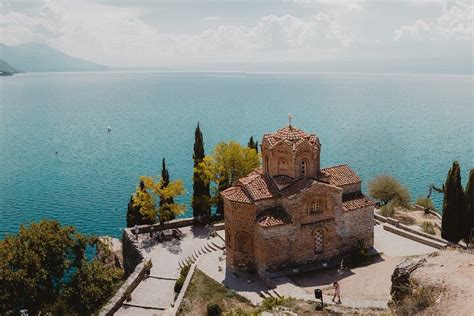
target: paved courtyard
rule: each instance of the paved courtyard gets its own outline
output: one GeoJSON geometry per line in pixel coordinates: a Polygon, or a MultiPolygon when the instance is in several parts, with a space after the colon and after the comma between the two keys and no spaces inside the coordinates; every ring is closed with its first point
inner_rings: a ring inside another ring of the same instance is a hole
{"type": "Polygon", "coordinates": [[[206,227],[185,227],[180,229],[183,234],[183,239],[174,239],[161,243],[151,242],[147,234],[140,234],[138,242],[147,256],[151,258],[153,265],[150,276],[142,281],[132,293],[132,301],[125,303],[115,315],[168,315],[174,303],[175,296],[174,289],[174,284],[180,273],[180,269],[179,262],[183,261],[199,249],[210,243],[220,241],[220,237],[208,238],[210,229],[206,227]]]}
{"type": "Polygon", "coordinates": [[[359,308],[386,308],[387,302],[390,298],[390,277],[396,265],[409,256],[426,254],[436,251],[436,249],[405,238],[384,230],[382,225],[376,225],[374,229],[374,250],[382,255],[375,263],[366,266],[352,269],[345,268],[341,270],[336,268],[300,274],[289,277],[281,277],[272,281],[277,285],[275,289],[270,289],[255,275],[236,273],[226,268],[224,245],[224,231],[219,231],[218,236],[209,238],[209,227],[188,227],[182,228],[183,238],[179,240],[175,239],[162,243],[151,243],[146,234],[140,236],[139,241],[145,252],[152,260],[153,264],[150,277],[142,281],[132,293],[132,301],[124,304],[116,315],[168,315],[174,303],[175,296],[174,289],[175,280],[179,277],[180,264],[192,258],[197,261],[197,267],[218,282],[234,290],[251,301],[255,305],[261,302],[264,297],[281,295],[306,300],[312,300],[315,287],[323,289],[325,302],[331,304],[332,290],[331,286],[333,281],[338,280],[341,286],[342,301],[344,306],[359,308]]]}

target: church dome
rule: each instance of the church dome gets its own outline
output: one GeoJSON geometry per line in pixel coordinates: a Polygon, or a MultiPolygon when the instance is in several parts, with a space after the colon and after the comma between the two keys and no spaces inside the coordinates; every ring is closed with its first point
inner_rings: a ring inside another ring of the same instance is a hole
{"type": "Polygon", "coordinates": [[[296,128],[291,125],[287,126],[278,130],[274,133],[264,135],[263,140],[267,140],[270,146],[271,147],[275,147],[274,146],[282,141],[285,141],[290,143],[296,147],[302,142],[307,141],[315,147],[320,147],[319,140],[315,134],[309,134],[300,129],[296,128]]]}

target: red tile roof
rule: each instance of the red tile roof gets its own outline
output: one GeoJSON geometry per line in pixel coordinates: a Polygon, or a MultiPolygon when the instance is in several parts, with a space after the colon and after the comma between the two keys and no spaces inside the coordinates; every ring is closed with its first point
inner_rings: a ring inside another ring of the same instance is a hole
{"type": "Polygon", "coordinates": [[[222,196],[231,201],[234,202],[244,203],[251,204],[251,200],[249,196],[245,193],[245,190],[240,187],[236,186],[234,186],[224,190],[221,194],[222,196]]]}
{"type": "Polygon", "coordinates": [[[260,226],[265,227],[271,227],[288,224],[292,222],[290,215],[282,208],[280,207],[274,207],[276,208],[272,208],[265,210],[257,216],[257,222],[260,226]]]}
{"type": "Polygon", "coordinates": [[[293,150],[306,141],[308,141],[312,146],[319,147],[320,145],[319,140],[315,134],[309,134],[301,130],[290,125],[284,128],[277,130],[277,132],[270,134],[265,134],[263,137],[263,141],[268,141],[270,148],[273,147],[282,141],[287,143],[293,150]]]}
{"type": "Polygon", "coordinates": [[[359,192],[358,192],[350,194],[344,195],[343,196],[343,210],[345,211],[349,211],[362,208],[369,206],[374,205],[374,203],[370,198],[366,197],[363,193],[359,192]]]}
{"type": "Polygon", "coordinates": [[[267,175],[261,173],[261,169],[256,169],[246,176],[240,179],[233,184],[233,186],[227,189],[221,193],[223,197],[235,202],[248,203],[250,204],[256,201],[272,198],[279,196],[278,190],[267,175]]]}
{"type": "Polygon", "coordinates": [[[342,186],[346,185],[360,182],[361,180],[355,172],[354,172],[347,164],[340,165],[321,169],[322,173],[328,176],[329,183],[336,186],[342,186]]]}
{"type": "Polygon", "coordinates": [[[253,201],[255,201],[277,197],[279,195],[277,189],[267,175],[263,174],[256,169],[247,176],[238,180],[234,185],[239,186],[245,189],[246,193],[250,196],[253,201]]]}

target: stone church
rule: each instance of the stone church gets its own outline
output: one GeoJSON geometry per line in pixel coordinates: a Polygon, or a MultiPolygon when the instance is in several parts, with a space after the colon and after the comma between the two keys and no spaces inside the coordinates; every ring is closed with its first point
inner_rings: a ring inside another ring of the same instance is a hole
{"type": "Polygon", "coordinates": [[[374,224],[373,213],[373,202],[361,192],[361,178],[346,164],[324,168],[320,167],[321,144],[315,134],[309,134],[290,125],[273,133],[264,135],[261,145],[262,166],[234,183],[233,186],[223,191],[227,265],[238,270],[255,270],[262,276],[269,272],[282,268],[289,268],[308,263],[325,262],[339,258],[350,251],[358,240],[363,240],[368,247],[373,245],[374,224]]]}

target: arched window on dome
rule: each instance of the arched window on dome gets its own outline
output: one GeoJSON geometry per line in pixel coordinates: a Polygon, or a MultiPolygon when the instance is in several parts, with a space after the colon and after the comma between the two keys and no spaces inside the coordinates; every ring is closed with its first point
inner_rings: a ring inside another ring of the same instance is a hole
{"type": "Polygon", "coordinates": [[[278,173],[281,175],[287,175],[288,173],[288,167],[287,163],[285,159],[280,159],[278,163],[278,173]]]}
{"type": "Polygon", "coordinates": [[[307,176],[307,171],[308,165],[306,160],[301,160],[300,165],[300,176],[305,177],[307,176]]]}

